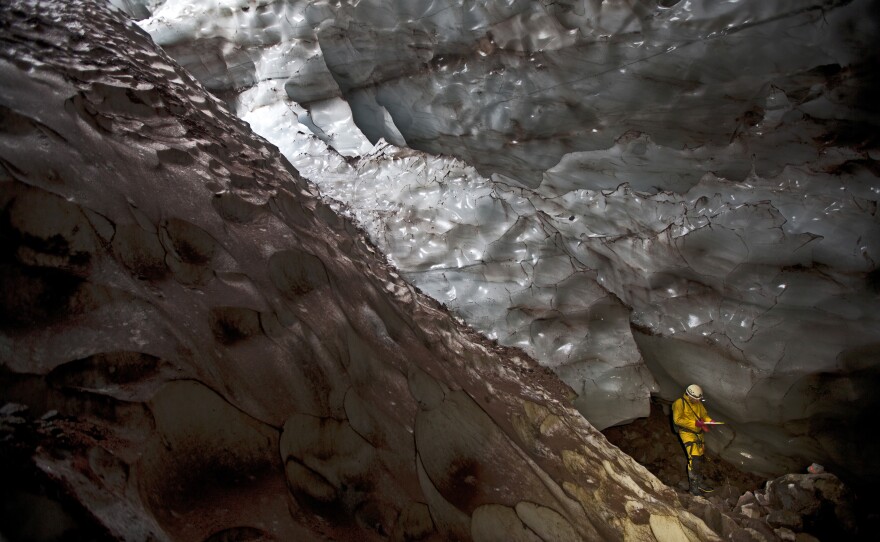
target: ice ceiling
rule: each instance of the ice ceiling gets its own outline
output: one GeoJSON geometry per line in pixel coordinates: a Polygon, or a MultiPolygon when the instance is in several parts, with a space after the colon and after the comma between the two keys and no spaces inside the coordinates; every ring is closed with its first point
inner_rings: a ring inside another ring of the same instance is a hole
{"type": "Polygon", "coordinates": [[[878,147],[877,4],[869,1],[551,1],[117,1],[164,49],[284,153],[294,166],[363,226],[405,277],[489,337],[524,349],[553,370],[578,393],[577,406],[599,429],[647,414],[649,395],[672,399],[691,381],[704,385],[712,414],[737,424],[724,438],[725,456],[751,469],[773,471],[817,457],[876,475],[875,447],[849,445],[875,408],[880,330],[878,318],[878,147]]]}

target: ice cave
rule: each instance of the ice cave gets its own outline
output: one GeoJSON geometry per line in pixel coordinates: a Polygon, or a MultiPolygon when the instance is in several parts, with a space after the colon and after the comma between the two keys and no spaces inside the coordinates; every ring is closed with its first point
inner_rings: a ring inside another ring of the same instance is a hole
{"type": "Polygon", "coordinates": [[[0,542],[95,540],[168,541],[469,541],[477,542],[871,540],[880,532],[876,488],[880,480],[880,270],[880,3],[873,0],[0,0],[0,499],[0,542]],[[702,386],[711,416],[725,422],[704,436],[718,487],[712,495],[693,496],[677,484],[687,460],[668,421],[670,404],[693,382],[702,386]]]}

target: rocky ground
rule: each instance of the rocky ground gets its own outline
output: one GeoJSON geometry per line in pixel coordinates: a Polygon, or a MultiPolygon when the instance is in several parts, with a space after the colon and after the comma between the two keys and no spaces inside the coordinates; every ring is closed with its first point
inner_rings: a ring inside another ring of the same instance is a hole
{"type": "MultiPolygon", "coordinates": [[[[721,518],[719,513],[729,515],[747,527],[766,536],[774,535],[780,539],[807,542],[815,540],[830,540],[842,536],[849,540],[874,540],[880,529],[880,520],[876,511],[876,500],[866,488],[851,489],[831,473],[811,474],[790,474],[772,480],[742,470],[707,450],[706,458],[707,476],[716,490],[705,499],[681,500],[691,504],[691,511],[711,524],[721,518]]],[[[685,495],[688,489],[685,456],[679,441],[672,429],[669,416],[669,406],[653,402],[649,416],[625,425],[608,428],[602,432],[609,441],[644,466],[668,486],[685,495]]]]}
{"type": "MultiPolygon", "coordinates": [[[[650,415],[625,425],[608,428],[603,432],[608,440],[648,469],[664,483],[673,488],[684,492],[688,490],[685,455],[677,435],[673,432],[668,412],[664,412],[664,406],[652,402],[650,415]]],[[[706,457],[707,477],[717,488],[716,493],[730,494],[735,493],[737,497],[747,491],[753,491],[762,486],[767,480],[762,477],[739,470],[736,466],[707,451],[706,457]]]]}

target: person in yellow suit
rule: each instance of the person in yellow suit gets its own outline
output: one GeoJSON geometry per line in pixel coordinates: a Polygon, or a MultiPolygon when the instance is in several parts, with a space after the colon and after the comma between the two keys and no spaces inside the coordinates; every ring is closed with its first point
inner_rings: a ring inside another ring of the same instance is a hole
{"type": "Polygon", "coordinates": [[[712,422],[703,403],[704,399],[701,387],[693,383],[687,387],[683,396],[677,399],[672,406],[672,412],[673,422],[686,452],[688,461],[688,478],[691,495],[701,495],[713,490],[706,482],[704,478],[704,433],[709,431],[710,425],[706,422],[712,422]]]}

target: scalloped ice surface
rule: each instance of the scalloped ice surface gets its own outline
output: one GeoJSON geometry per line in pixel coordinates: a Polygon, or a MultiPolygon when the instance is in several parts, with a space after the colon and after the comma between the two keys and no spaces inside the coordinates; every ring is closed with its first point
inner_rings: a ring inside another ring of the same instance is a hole
{"type": "MultiPolygon", "coordinates": [[[[0,9],[0,305],[0,479],[2,539],[166,540],[208,542],[235,540],[553,540],[744,540],[749,532],[732,517],[712,528],[688,510],[694,500],[669,488],[607,441],[571,404],[572,390],[521,351],[485,339],[405,281],[354,223],[327,205],[273,145],[258,136],[119,12],[93,0],[17,0],[0,9]],[[74,532],[80,522],[95,523],[95,533],[74,532]]],[[[547,283],[566,278],[551,265],[542,275],[547,283]]],[[[604,300],[606,316],[622,310],[619,301],[604,300]]],[[[604,299],[602,290],[586,288],[584,295],[604,299]]]]}
{"type": "Polygon", "coordinates": [[[559,375],[578,395],[575,405],[599,429],[647,415],[650,394],[672,401],[691,381],[704,385],[712,414],[734,423],[721,439],[710,441],[729,461],[760,473],[781,473],[820,460],[847,474],[879,480],[875,443],[860,444],[859,428],[877,405],[878,361],[878,171],[877,45],[878,9],[870,0],[723,2],[714,1],[602,2],[309,1],[131,2],[152,15],[139,22],[163,48],[285,154],[293,165],[358,222],[405,277],[487,336],[522,348],[559,375]]]}

